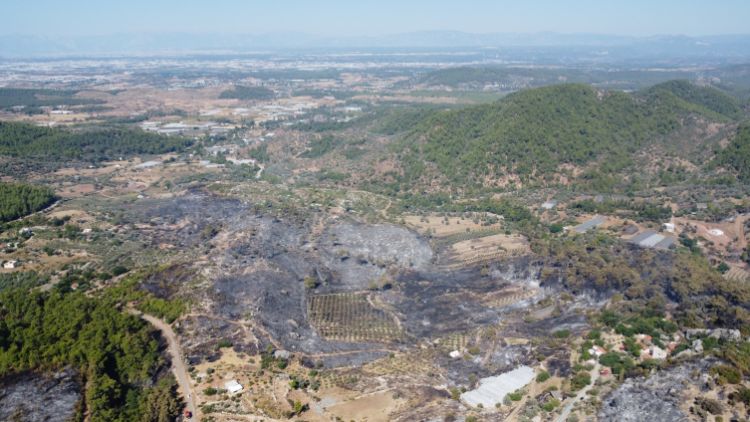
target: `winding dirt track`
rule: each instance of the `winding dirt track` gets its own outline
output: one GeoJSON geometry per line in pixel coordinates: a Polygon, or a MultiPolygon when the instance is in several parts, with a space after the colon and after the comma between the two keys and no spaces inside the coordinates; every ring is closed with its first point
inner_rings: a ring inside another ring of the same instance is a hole
{"type": "Polygon", "coordinates": [[[182,358],[182,354],[180,346],[176,336],[170,325],[163,321],[151,315],[136,312],[132,312],[136,315],[148,322],[161,332],[168,342],[168,351],[170,355],[172,363],[172,371],[177,381],[186,403],[187,409],[192,413],[194,422],[200,420],[198,415],[190,385],[190,378],[182,358]]]}
{"type": "Polygon", "coordinates": [[[556,422],[565,422],[568,418],[572,411],[575,404],[581,402],[586,396],[589,390],[594,387],[598,378],[599,378],[600,372],[599,372],[601,367],[598,361],[590,373],[591,375],[591,381],[588,385],[581,389],[575,397],[571,399],[569,403],[564,407],[560,415],[557,417],[556,422]]]}

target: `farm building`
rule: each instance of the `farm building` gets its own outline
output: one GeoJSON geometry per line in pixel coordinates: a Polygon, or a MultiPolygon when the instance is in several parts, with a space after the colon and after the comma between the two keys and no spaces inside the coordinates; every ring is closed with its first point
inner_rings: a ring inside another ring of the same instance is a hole
{"type": "Polygon", "coordinates": [[[606,217],[597,215],[589,220],[579,225],[574,227],[573,230],[577,233],[585,233],[592,229],[593,229],[603,224],[607,221],[606,217]]]}
{"type": "Polygon", "coordinates": [[[231,380],[225,383],[225,389],[231,394],[237,393],[242,391],[243,390],[243,386],[236,380],[231,380]]]}
{"type": "Polygon", "coordinates": [[[670,248],[675,242],[675,237],[663,235],[650,230],[647,230],[630,239],[630,242],[644,248],[648,248],[661,249],[665,250],[670,248]]]}
{"type": "Polygon", "coordinates": [[[481,379],[477,388],[466,392],[461,395],[461,399],[466,403],[472,406],[477,406],[480,404],[487,409],[493,407],[498,403],[502,403],[503,398],[508,394],[513,392],[525,386],[534,379],[534,370],[527,366],[521,366],[511,371],[495,376],[481,379]]]}

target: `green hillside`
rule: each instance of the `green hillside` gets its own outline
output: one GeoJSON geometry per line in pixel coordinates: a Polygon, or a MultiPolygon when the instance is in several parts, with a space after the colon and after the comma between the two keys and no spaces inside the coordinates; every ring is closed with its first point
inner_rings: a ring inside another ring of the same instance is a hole
{"type": "Polygon", "coordinates": [[[728,146],[722,150],[718,152],[715,161],[719,165],[733,170],[737,173],[740,180],[746,183],[750,183],[750,125],[745,124],[739,127],[736,134],[728,146]]]}
{"type": "Polygon", "coordinates": [[[396,147],[403,164],[405,182],[440,175],[455,183],[479,184],[487,178],[499,178],[512,172],[524,179],[537,179],[558,171],[561,164],[571,164],[584,167],[596,162],[604,170],[611,173],[631,165],[631,155],[645,146],[663,139],[682,126],[683,117],[700,114],[709,120],[726,121],[726,117],[715,110],[732,113],[724,98],[702,89],[690,90],[678,83],[655,88],[633,95],[612,91],[601,91],[586,85],[564,84],[517,92],[495,103],[433,114],[417,123],[396,147]]]}
{"type": "Polygon", "coordinates": [[[647,92],[651,94],[659,92],[668,92],[689,103],[696,104],[724,116],[734,118],[739,117],[742,111],[739,101],[732,97],[716,89],[709,87],[698,86],[684,80],[675,80],[659,84],[652,87],[647,92]]]}

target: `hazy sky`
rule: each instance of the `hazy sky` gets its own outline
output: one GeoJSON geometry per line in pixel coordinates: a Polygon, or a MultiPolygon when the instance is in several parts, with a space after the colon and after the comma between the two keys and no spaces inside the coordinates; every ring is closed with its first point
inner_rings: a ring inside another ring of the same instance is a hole
{"type": "Polygon", "coordinates": [[[377,35],[428,30],[454,30],[479,33],[496,32],[579,32],[632,35],[677,34],[696,35],[750,33],[750,0],[463,0],[459,1],[431,0],[318,0],[298,1],[270,0],[264,1],[238,0],[0,0],[0,12],[4,17],[0,34],[83,35],[141,32],[187,32],[258,33],[291,31],[334,36],[377,35]]]}

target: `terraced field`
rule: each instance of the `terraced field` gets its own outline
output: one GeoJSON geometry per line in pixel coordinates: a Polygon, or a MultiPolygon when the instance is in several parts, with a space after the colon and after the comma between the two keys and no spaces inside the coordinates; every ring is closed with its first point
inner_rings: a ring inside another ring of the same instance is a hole
{"type": "Polygon", "coordinates": [[[457,238],[456,240],[461,239],[449,245],[441,267],[447,269],[455,269],[505,259],[511,257],[517,257],[530,253],[528,242],[522,237],[489,232],[484,236],[472,237],[467,234],[466,239],[457,238]]]}
{"type": "Polygon", "coordinates": [[[732,267],[729,271],[724,274],[724,277],[728,280],[738,282],[742,282],[750,280],[750,276],[747,271],[737,267],[732,267]]]}
{"type": "Polygon", "coordinates": [[[367,293],[341,293],[333,294],[314,295],[308,298],[308,316],[312,325],[322,337],[331,340],[358,342],[375,342],[386,343],[399,341],[404,338],[404,334],[397,324],[393,317],[384,311],[373,306],[369,300],[367,293]]]}

